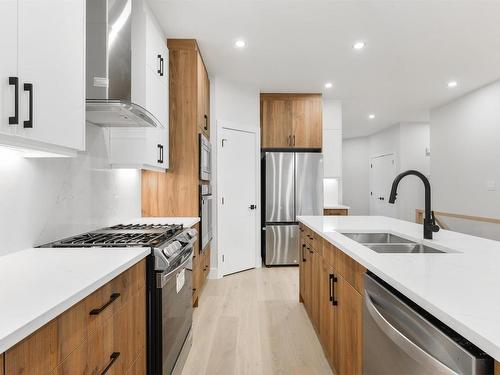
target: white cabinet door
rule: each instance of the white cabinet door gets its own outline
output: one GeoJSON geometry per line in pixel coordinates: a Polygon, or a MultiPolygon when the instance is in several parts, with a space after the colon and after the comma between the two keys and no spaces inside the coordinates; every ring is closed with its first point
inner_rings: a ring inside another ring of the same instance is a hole
{"type": "Polygon", "coordinates": [[[342,149],[342,134],[340,130],[327,130],[323,129],[323,147],[324,173],[324,178],[334,178],[341,177],[342,149]]]}
{"type": "Polygon", "coordinates": [[[67,147],[73,149],[84,149],[85,113],[85,0],[19,0],[19,41],[18,45],[19,73],[22,83],[20,89],[21,95],[20,135],[35,140],[53,145],[67,147]],[[29,92],[32,87],[32,98],[29,92]]]}
{"type": "Polygon", "coordinates": [[[168,123],[168,87],[161,78],[154,74],[154,72],[150,70],[149,73],[149,83],[148,87],[149,91],[148,95],[149,99],[149,109],[154,116],[159,120],[162,125],[166,127],[168,123]]]}
{"type": "Polygon", "coordinates": [[[11,82],[14,82],[15,77],[19,82],[18,74],[17,41],[17,22],[18,0],[0,0],[0,133],[14,134],[18,126],[15,119],[15,86],[9,83],[9,77],[12,77],[11,82]],[[11,121],[8,120],[12,117],[11,121]]]}

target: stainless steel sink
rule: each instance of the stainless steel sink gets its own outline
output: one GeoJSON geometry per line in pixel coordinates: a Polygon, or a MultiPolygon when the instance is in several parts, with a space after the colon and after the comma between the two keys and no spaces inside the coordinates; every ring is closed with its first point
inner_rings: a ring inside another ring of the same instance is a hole
{"type": "Polygon", "coordinates": [[[425,253],[448,253],[449,251],[438,250],[438,249],[425,245],[388,233],[341,233],[345,236],[365,246],[378,253],[406,253],[410,254],[425,253]]]}
{"type": "Polygon", "coordinates": [[[389,244],[364,244],[365,246],[378,253],[447,253],[446,251],[438,250],[438,249],[421,244],[415,243],[393,243],[389,244]]]}
{"type": "Polygon", "coordinates": [[[345,236],[357,242],[364,244],[378,244],[399,243],[397,244],[404,243],[414,243],[414,242],[392,234],[390,233],[341,233],[345,236]]]}

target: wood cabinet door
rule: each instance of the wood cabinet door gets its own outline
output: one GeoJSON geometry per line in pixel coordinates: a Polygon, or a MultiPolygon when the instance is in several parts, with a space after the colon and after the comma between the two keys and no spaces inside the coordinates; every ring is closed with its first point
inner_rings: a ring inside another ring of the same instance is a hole
{"type": "Polygon", "coordinates": [[[208,76],[201,56],[198,52],[197,57],[197,125],[201,132],[208,138],[209,134],[209,109],[210,105],[209,98],[209,83],[208,76]]]}
{"type": "Polygon", "coordinates": [[[306,244],[304,232],[304,228],[300,227],[300,240],[299,244],[300,246],[299,251],[300,249],[299,260],[299,301],[304,303],[305,289],[305,258],[306,244]]]}
{"type": "Polygon", "coordinates": [[[281,99],[261,98],[261,148],[290,148],[292,144],[291,142],[293,129],[292,126],[292,101],[285,99],[281,99]]]}
{"type": "Polygon", "coordinates": [[[339,363],[338,369],[340,374],[358,375],[362,375],[363,333],[363,322],[362,318],[363,304],[363,298],[342,276],[338,276],[337,288],[334,292],[338,292],[338,321],[339,363]]]}
{"type": "Polygon", "coordinates": [[[311,292],[312,288],[311,279],[312,270],[311,263],[312,257],[311,259],[310,245],[306,243],[304,254],[304,293],[303,297],[304,301],[304,305],[309,315],[311,314],[311,292]]]}
{"type": "Polygon", "coordinates": [[[322,265],[321,274],[321,292],[320,315],[320,336],[323,346],[325,354],[331,366],[338,371],[338,363],[339,353],[338,342],[339,338],[338,333],[338,307],[335,303],[336,299],[334,298],[335,290],[335,286],[334,279],[337,273],[333,267],[328,262],[324,261],[322,265]]]}
{"type": "Polygon", "coordinates": [[[322,259],[317,249],[315,247],[311,257],[312,259],[311,286],[311,311],[312,321],[315,328],[318,333],[319,331],[320,321],[319,317],[320,299],[320,289],[321,275],[322,259]]]}
{"type": "Polygon", "coordinates": [[[310,98],[298,98],[293,100],[292,105],[292,123],[293,131],[292,144],[294,148],[313,148],[320,149],[322,146],[322,105],[321,96],[317,95],[310,98]]]}

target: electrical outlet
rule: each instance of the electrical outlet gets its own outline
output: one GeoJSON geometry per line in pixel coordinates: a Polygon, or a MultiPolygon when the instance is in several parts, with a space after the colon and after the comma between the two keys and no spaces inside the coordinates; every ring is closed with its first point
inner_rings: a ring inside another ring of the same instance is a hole
{"type": "Polygon", "coordinates": [[[488,192],[489,191],[496,191],[496,181],[492,180],[488,180],[486,184],[488,192]]]}

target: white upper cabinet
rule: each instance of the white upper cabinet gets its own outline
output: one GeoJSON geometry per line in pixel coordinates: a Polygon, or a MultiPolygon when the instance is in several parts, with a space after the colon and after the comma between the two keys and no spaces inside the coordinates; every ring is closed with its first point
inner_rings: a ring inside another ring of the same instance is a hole
{"type": "Polygon", "coordinates": [[[113,168],[137,168],[163,172],[169,168],[169,150],[168,133],[169,99],[168,76],[169,68],[168,57],[168,50],[166,46],[166,39],[162,31],[159,27],[146,2],[139,0],[134,0],[132,10],[133,14],[132,21],[132,101],[145,108],[155,116],[164,127],[155,129],[147,128],[114,128],[109,131],[110,163],[113,168]]]}
{"type": "Polygon", "coordinates": [[[75,155],[77,150],[85,149],[85,0],[48,0],[44,1],[26,0],[9,1],[1,0],[0,5],[0,53],[2,62],[0,69],[1,90],[0,118],[0,143],[63,155],[75,155]],[[15,85],[9,85],[9,76],[11,82],[17,79],[18,87],[18,112],[17,121],[9,120],[15,113],[15,85]]]}
{"type": "Polygon", "coordinates": [[[168,54],[168,50],[166,46],[166,39],[164,34],[150,10],[146,2],[142,0],[135,0],[133,4],[132,33],[132,101],[144,107],[155,116],[164,127],[168,127],[168,75],[169,71],[168,54]]]}
{"type": "Polygon", "coordinates": [[[109,128],[109,141],[110,139],[109,149],[110,163],[113,168],[136,168],[163,172],[168,169],[169,164],[168,143],[168,133],[166,129],[156,128],[129,128],[109,128]]]}
{"type": "Polygon", "coordinates": [[[0,69],[0,133],[7,134],[13,134],[16,129],[16,125],[19,121],[19,107],[16,112],[16,96],[15,92],[19,90],[19,85],[17,55],[17,12],[18,4],[17,0],[0,0],[0,54],[1,58],[0,69]]]}

